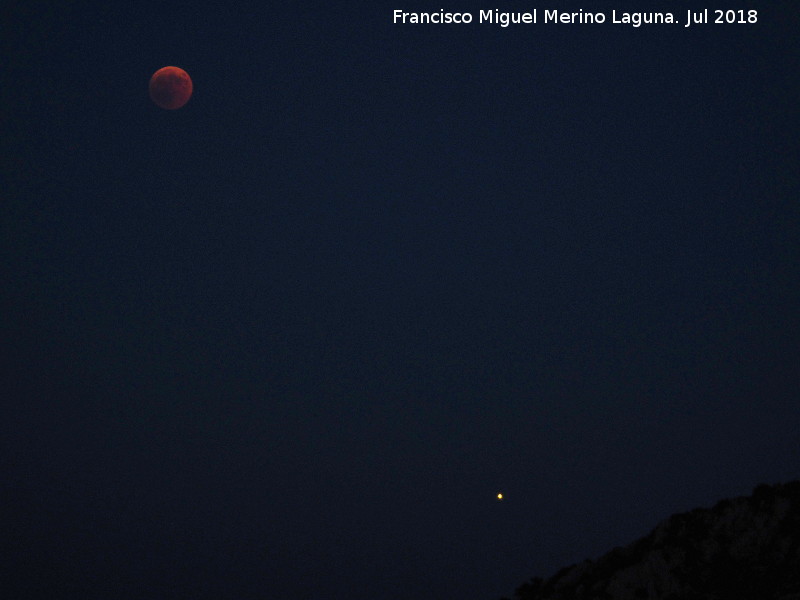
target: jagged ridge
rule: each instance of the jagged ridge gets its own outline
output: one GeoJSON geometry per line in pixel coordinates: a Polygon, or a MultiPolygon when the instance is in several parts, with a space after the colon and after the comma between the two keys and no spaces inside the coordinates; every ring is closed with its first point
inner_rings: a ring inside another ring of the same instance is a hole
{"type": "Polygon", "coordinates": [[[800,600],[800,480],[772,486],[763,484],[755,488],[751,496],[721,500],[711,509],[700,508],[672,516],[660,524],[648,535],[627,546],[616,548],[595,561],[588,560],[562,569],[549,579],[535,578],[519,587],[513,597],[521,600],[800,600]]]}

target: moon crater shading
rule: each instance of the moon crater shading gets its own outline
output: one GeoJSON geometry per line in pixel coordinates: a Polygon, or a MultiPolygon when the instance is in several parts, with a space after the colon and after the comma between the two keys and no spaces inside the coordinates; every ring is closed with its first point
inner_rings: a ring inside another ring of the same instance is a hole
{"type": "Polygon", "coordinates": [[[188,102],[193,92],[193,83],[187,72],[176,66],[166,66],[156,71],[152,76],[149,83],[149,94],[154,103],[164,109],[173,110],[180,108],[188,102]]]}

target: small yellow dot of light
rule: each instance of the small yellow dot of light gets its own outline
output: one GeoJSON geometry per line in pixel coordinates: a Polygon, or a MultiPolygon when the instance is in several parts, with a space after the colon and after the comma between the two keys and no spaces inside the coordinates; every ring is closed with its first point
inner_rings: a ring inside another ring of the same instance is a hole
{"type": "Polygon", "coordinates": [[[497,497],[498,500],[502,500],[503,498],[503,494],[498,492],[497,497]]]}

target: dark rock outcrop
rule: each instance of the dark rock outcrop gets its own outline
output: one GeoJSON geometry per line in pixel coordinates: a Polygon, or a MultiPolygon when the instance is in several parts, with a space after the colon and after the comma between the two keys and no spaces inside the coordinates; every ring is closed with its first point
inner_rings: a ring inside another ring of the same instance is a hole
{"type": "Polygon", "coordinates": [[[594,561],[590,560],[562,569],[549,579],[535,578],[519,587],[513,597],[521,600],[800,600],[800,481],[777,485],[758,485],[751,496],[722,500],[711,509],[698,509],[672,516],[660,524],[647,536],[625,547],[616,548],[594,561]]]}

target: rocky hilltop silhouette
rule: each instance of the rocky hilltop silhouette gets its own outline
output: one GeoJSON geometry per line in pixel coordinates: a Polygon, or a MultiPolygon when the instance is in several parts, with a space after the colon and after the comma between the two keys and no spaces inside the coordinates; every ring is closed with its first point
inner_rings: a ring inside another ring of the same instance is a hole
{"type": "Polygon", "coordinates": [[[700,508],[669,517],[645,537],[627,546],[615,548],[597,560],[588,560],[562,569],[549,579],[535,578],[520,586],[514,593],[514,599],[522,600],[800,600],[800,480],[784,484],[756,486],[751,496],[721,500],[711,509],[700,508]]]}

